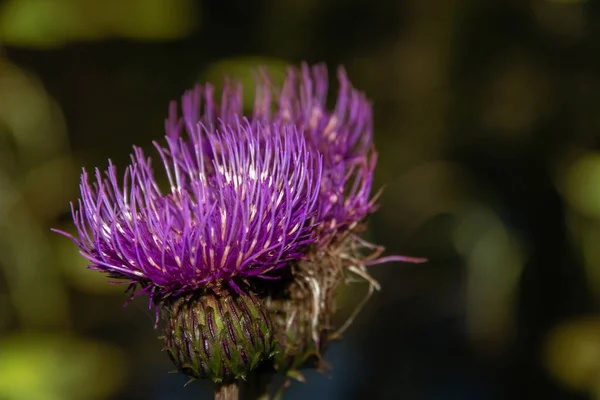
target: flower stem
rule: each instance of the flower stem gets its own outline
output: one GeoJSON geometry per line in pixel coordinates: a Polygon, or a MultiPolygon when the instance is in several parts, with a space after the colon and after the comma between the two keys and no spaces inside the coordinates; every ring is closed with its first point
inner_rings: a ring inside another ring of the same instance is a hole
{"type": "Polygon", "coordinates": [[[215,393],[215,400],[239,400],[239,387],[235,381],[230,383],[226,383],[218,384],[215,393]]]}

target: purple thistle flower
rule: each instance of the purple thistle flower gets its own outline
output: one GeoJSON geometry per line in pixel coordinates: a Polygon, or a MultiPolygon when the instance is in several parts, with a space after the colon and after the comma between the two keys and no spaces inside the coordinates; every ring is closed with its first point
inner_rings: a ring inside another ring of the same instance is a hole
{"type": "MultiPolygon", "coordinates": [[[[288,121],[305,126],[305,133],[310,139],[314,146],[319,149],[330,163],[348,162],[355,158],[366,156],[372,146],[372,109],[370,103],[364,94],[352,87],[344,69],[340,67],[338,71],[339,90],[335,107],[330,112],[326,105],[328,90],[328,77],[327,68],[323,65],[317,65],[310,67],[304,63],[300,70],[290,68],[278,101],[279,105],[277,119],[288,121]]],[[[267,90],[259,90],[259,95],[267,90]]],[[[264,84],[268,84],[268,80],[263,80],[264,84]]]]}
{"type": "Polygon", "coordinates": [[[219,101],[215,101],[212,85],[198,86],[182,95],[180,117],[177,102],[171,102],[165,126],[166,146],[153,142],[163,163],[169,190],[161,190],[148,157],[136,146],[121,181],[112,162],[103,174],[96,168],[92,183],[85,169],[82,173],[78,206],[70,205],[77,230],[75,236],[58,230],[79,245],[80,253],[90,261],[90,267],[143,289],[134,294],[147,293],[164,325],[165,349],[178,370],[195,378],[208,378],[225,386],[247,375],[269,358],[270,368],[298,378],[301,367],[321,367],[321,355],[331,341],[339,338],[378,284],[369,274],[366,267],[390,261],[423,262],[423,259],[399,256],[381,257],[384,248],[364,241],[357,235],[366,216],[375,210],[376,197],[370,197],[377,156],[372,143],[372,108],[366,96],[352,87],[343,68],[338,69],[339,90],[334,109],[327,109],[328,81],[326,66],[302,64],[301,68],[290,68],[282,88],[275,86],[263,69],[257,82],[255,102],[249,119],[243,118],[242,85],[227,79],[219,101]],[[352,274],[369,282],[369,293],[340,328],[334,329],[335,297],[338,288],[352,274]],[[285,276],[278,285],[263,285],[250,278],[275,279],[285,276]],[[284,275],[276,271],[287,266],[284,275]]]}
{"type": "MultiPolygon", "coordinates": [[[[372,106],[364,94],[352,87],[343,68],[338,69],[339,90],[335,107],[330,112],[327,108],[328,76],[325,65],[316,65],[311,68],[307,64],[303,64],[300,70],[290,68],[279,99],[279,109],[276,119],[285,122],[292,122],[305,127],[305,134],[311,144],[324,155],[324,175],[321,187],[319,219],[321,226],[321,244],[331,240],[337,232],[352,229],[370,213],[375,210],[374,200],[370,198],[373,175],[377,159],[372,143],[372,106]]],[[[264,78],[261,90],[257,90],[258,104],[264,103],[265,99],[260,99],[267,91],[268,80],[264,78]]]]}
{"type": "Polygon", "coordinates": [[[245,120],[232,125],[220,124],[218,130],[184,119],[189,136],[184,138],[167,129],[168,148],[155,144],[164,164],[171,190],[163,193],[156,182],[150,162],[139,147],[135,149],[121,185],[117,177],[116,167],[111,163],[104,176],[96,169],[95,184],[90,184],[87,172],[82,173],[81,197],[77,211],[72,205],[72,212],[78,233],[77,237],[61,232],[72,239],[81,249],[81,254],[91,262],[90,267],[142,285],[147,293],[177,293],[223,283],[238,288],[234,280],[252,277],[269,278],[269,273],[304,255],[303,248],[314,240],[314,219],[316,214],[322,167],[320,157],[308,148],[304,138],[294,126],[251,124],[245,120]]]}
{"type": "MultiPolygon", "coordinates": [[[[327,68],[323,65],[310,66],[303,64],[300,69],[290,68],[282,88],[273,85],[266,71],[262,69],[258,78],[255,101],[252,113],[251,124],[293,124],[302,129],[309,146],[323,155],[323,176],[321,182],[317,220],[320,231],[320,242],[325,243],[333,238],[337,232],[352,229],[376,208],[371,193],[373,174],[377,159],[372,142],[372,107],[365,95],[352,87],[343,68],[338,69],[339,90],[334,110],[327,110],[328,80],[327,68]]],[[[180,137],[182,129],[191,132],[199,121],[208,126],[219,120],[231,123],[243,112],[241,85],[226,79],[220,102],[215,101],[213,87],[209,85],[199,85],[182,96],[182,117],[178,118],[176,101],[171,103],[166,129],[168,137],[180,137]]]]}

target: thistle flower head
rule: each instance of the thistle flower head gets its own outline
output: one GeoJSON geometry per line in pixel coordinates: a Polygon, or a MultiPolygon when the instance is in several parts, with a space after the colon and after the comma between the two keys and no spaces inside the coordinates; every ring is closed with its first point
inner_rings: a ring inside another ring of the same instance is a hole
{"type": "MultiPolygon", "coordinates": [[[[340,67],[337,74],[339,86],[335,107],[331,110],[327,109],[328,87],[328,77],[327,68],[323,65],[310,66],[303,64],[300,69],[290,67],[278,100],[279,108],[275,118],[285,121],[289,121],[306,127],[306,133],[313,145],[323,153],[327,162],[333,164],[350,161],[355,158],[365,156],[372,147],[372,111],[370,103],[363,93],[353,88],[344,69],[340,67]]],[[[265,102],[262,98],[266,88],[258,91],[257,103],[265,102]]],[[[263,77],[263,85],[268,85],[268,80],[263,77]]]]}
{"type": "MultiPolygon", "coordinates": [[[[327,68],[323,65],[313,65],[304,64],[299,68],[289,67],[283,87],[278,87],[273,83],[266,70],[261,70],[257,77],[256,95],[250,121],[252,125],[273,124],[291,124],[301,128],[308,146],[323,156],[323,169],[316,221],[319,225],[320,243],[325,244],[341,231],[351,230],[376,208],[371,195],[372,181],[377,158],[372,143],[372,108],[370,102],[363,93],[353,88],[343,68],[338,68],[339,89],[334,109],[328,109],[327,100],[329,92],[327,68]]],[[[208,84],[204,86],[199,85],[182,96],[182,118],[177,117],[177,103],[171,103],[170,116],[166,123],[167,137],[178,137],[183,130],[193,132],[195,125],[200,121],[206,124],[211,124],[218,120],[231,124],[243,112],[241,84],[226,79],[220,101],[215,100],[213,87],[208,84]]]]}
{"type": "MultiPolygon", "coordinates": [[[[321,224],[321,242],[325,243],[333,237],[337,232],[353,228],[376,208],[370,197],[374,169],[376,164],[376,157],[372,143],[372,109],[369,101],[364,94],[353,88],[343,68],[338,69],[338,77],[339,89],[335,106],[332,110],[327,109],[328,86],[327,68],[323,65],[310,66],[303,64],[300,69],[290,68],[278,100],[278,110],[272,119],[304,126],[306,136],[311,146],[323,154],[324,164],[324,173],[321,185],[320,207],[318,219],[321,224]]],[[[259,116],[265,115],[269,82],[263,73],[263,79],[257,91],[255,114],[259,116]]]]}
{"type": "Polygon", "coordinates": [[[103,176],[97,169],[94,183],[90,184],[88,174],[83,171],[79,207],[72,211],[78,235],[71,236],[93,268],[147,287],[148,293],[177,293],[227,282],[236,288],[235,280],[250,277],[267,277],[270,272],[303,255],[302,248],[313,241],[314,220],[320,184],[321,162],[317,154],[309,149],[303,137],[294,126],[251,124],[247,121],[238,122],[233,126],[222,123],[217,130],[196,124],[190,128],[188,137],[171,135],[167,137],[168,147],[154,144],[162,159],[170,187],[168,191],[160,190],[149,160],[140,148],[135,148],[122,182],[118,180],[115,166],[111,164],[103,176]]]}
{"type": "Polygon", "coordinates": [[[71,208],[77,231],[75,235],[59,231],[73,240],[90,263],[90,267],[143,288],[138,293],[148,293],[164,322],[165,349],[179,370],[193,377],[225,382],[245,377],[267,359],[276,371],[297,377],[301,368],[322,366],[321,355],[331,341],[339,338],[372,292],[380,287],[367,271],[367,266],[392,261],[421,262],[425,260],[400,256],[380,257],[383,248],[363,241],[357,234],[366,216],[375,210],[375,198],[370,196],[377,157],[372,144],[372,113],[370,101],[351,85],[342,67],[338,71],[339,90],[334,108],[327,108],[328,78],[324,65],[290,68],[282,87],[275,86],[264,69],[258,76],[254,106],[244,119],[241,85],[227,79],[218,102],[211,85],[197,86],[182,96],[180,117],[177,103],[172,101],[165,125],[166,145],[154,144],[161,159],[168,188],[163,190],[143,150],[135,148],[122,179],[112,162],[104,173],[96,170],[92,180],[84,169],[81,179],[81,199],[71,208]],[[338,327],[334,326],[335,300],[337,289],[354,276],[369,282],[369,293],[345,323],[338,327]],[[249,278],[280,279],[277,284],[257,284],[259,280],[249,278]]]}
{"type": "Polygon", "coordinates": [[[231,381],[239,378],[243,379],[262,362],[273,355],[273,333],[270,318],[263,306],[261,300],[251,293],[244,294],[223,292],[217,293],[205,293],[201,295],[194,293],[167,299],[160,305],[164,312],[165,326],[165,349],[178,370],[194,378],[207,378],[216,382],[231,381]]]}

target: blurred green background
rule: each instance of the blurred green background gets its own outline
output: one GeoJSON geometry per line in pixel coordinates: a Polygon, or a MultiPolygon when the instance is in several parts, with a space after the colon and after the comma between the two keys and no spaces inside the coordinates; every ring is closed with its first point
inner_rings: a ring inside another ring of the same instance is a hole
{"type": "MultiPolygon", "coordinates": [[[[72,229],[67,202],[77,198],[80,168],[105,167],[109,157],[124,167],[132,144],[147,146],[162,137],[168,102],[198,81],[219,81],[226,73],[252,85],[251,69],[264,64],[279,78],[288,63],[325,61],[331,70],[343,63],[353,83],[374,101],[376,142],[380,155],[376,186],[386,185],[379,212],[370,221],[369,239],[387,246],[388,253],[430,257],[430,262],[419,266],[398,264],[373,267],[372,274],[384,284],[347,334],[344,342],[332,347],[326,357],[333,366],[328,375],[308,374],[308,385],[293,384],[288,399],[600,399],[600,3],[580,0],[287,0],[230,1],[152,0],[4,0],[0,6],[0,400],[179,399],[211,398],[211,385],[198,382],[183,389],[186,377],[167,373],[172,367],[153,328],[154,316],[142,298],[124,308],[124,286],[106,284],[107,278],[88,269],[72,243],[48,230],[52,227],[72,229]]],[[[340,297],[347,312],[364,287],[357,285],[340,297]]]]}

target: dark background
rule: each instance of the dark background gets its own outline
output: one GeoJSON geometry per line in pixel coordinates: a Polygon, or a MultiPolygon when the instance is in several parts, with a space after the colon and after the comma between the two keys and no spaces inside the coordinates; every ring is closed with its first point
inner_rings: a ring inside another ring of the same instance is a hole
{"type": "MultiPolygon", "coordinates": [[[[197,82],[220,82],[223,75],[235,76],[251,89],[252,69],[264,64],[279,78],[288,64],[326,62],[335,88],[335,67],[344,65],[354,86],[366,92],[375,105],[375,142],[380,155],[375,186],[385,186],[379,212],[371,218],[368,239],[386,245],[387,253],[429,257],[424,265],[385,264],[371,270],[382,286],[341,343],[332,347],[325,357],[333,366],[326,376],[308,372],[308,384],[293,384],[286,399],[600,399],[600,319],[597,314],[600,291],[600,112],[600,3],[580,0],[483,1],[469,0],[268,0],[252,1],[130,0],[16,0],[0,2],[0,191],[0,400],[168,399],[211,398],[211,385],[198,381],[184,388],[185,377],[175,374],[161,346],[146,299],[138,299],[124,309],[124,287],[106,284],[106,278],[88,269],[72,243],[48,231],[52,227],[71,229],[68,202],[77,198],[80,168],[106,167],[108,157],[123,168],[133,143],[145,147],[162,136],[168,103],[197,82]]],[[[347,312],[367,287],[355,284],[343,292],[339,302],[347,312]]]]}

